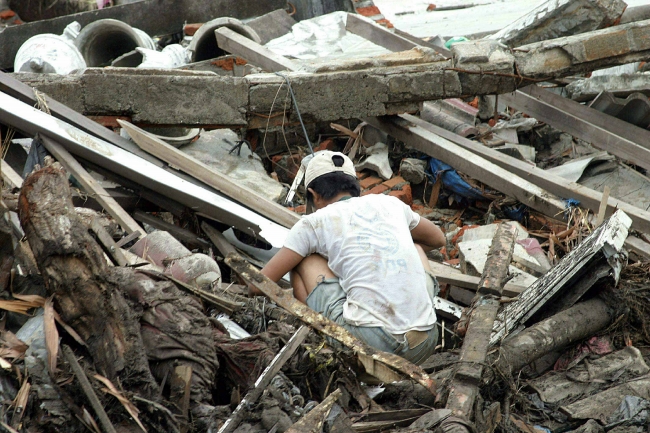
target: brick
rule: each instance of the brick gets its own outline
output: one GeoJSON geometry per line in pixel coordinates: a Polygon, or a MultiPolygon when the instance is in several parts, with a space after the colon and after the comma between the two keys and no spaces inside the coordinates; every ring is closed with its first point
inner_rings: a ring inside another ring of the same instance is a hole
{"type": "Polygon", "coordinates": [[[370,176],[365,178],[360,181],[360,186],[362,190],[363,190],[374,187],[374,186],[382,183],[382,179],[379,178],[375,176],[370,176]]]}
{"type": "Polygon", "coordinates": [[[4,10],[0,12],[0,19],[5,20],[7,20],[15,16],[16,15],[14,11],[10,10],[4,10]]]}
{"type": "Polygon", "coordinates": [[[203,24],[204,23],[189,23],[191,24],[186,24],[184,27],[184,33],[188,36],[194,36],[194,35],[203,24]]]}
{"type": "Polygon", "coordinates": [[[407,183],[407,181],[400,176],[396,176],[382,183],[390,189],[392,189],[398,185],[407,183]]]}
{"type": "Polygon", "coordinates": [[[331,139],[326,139],[321,142],[318,147],[314,149],[315,152],[318,151],[324,150],[337,151],[337,147],[333,140],[331,139]]]}
{"type": "Polygon", "coordinates": [[[364,196],[370,194],[381,194],[387,191],[388,191],[388,187],[382,184],[378,184],[380,185],[377,185],[372,188],[365,191],[360,195],[364,196]]]}
{"type": "Polygon", "coordinates": [[[413,201],[412,196],[412,191],[410,185],[405,185],[399,190],[394,190],[389,192],[389,195],[396,197],[406,204],[410,206],[411,205],[413,201]]]}
{"type": "Polygon", "coordinates": [[[364,16],[368,17],[381,14],[380,9],[376,6],[369,6],[367,7],[361,7],[356,9],[357,13],[364,16]]]}

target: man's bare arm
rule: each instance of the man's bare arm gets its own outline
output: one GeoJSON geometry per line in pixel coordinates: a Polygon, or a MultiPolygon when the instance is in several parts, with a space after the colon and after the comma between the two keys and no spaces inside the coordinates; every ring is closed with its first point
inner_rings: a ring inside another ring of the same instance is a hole
{"type": "MultiPolygon", "coordinates": [[[[260,272],[276,283],[286,274],[298,265],[303,260],[302,256],[291,250],[283,247],[271,259],[260,272]]],[[[249,294],[254,295],[263,295],[260,291],[252,286],[249,285],[249,294]]]]}
{"type": "Polygon", "coordinates": [[[418,224],[411,232],[414,243],[421,245],[424,250],[428,251],[442,247],[446,244],[446,239],[442,230],[430,221],[424,218],[421,218],[418,224]]]}

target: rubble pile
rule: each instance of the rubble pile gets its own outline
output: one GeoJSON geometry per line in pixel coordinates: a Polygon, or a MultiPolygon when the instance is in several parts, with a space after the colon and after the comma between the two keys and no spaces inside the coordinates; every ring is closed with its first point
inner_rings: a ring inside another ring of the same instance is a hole
{"type": "Polygon", "coordinates": [[[646,6],[629,6],[621,0],[545,1],[497,33],[465,35],[413,35],[397,24],[485,6],[456,1],[436,6],[404,1],[399,12],[382,14],[382,1],[180,1],[62,2],[53,9],[0,0],[0,112],[0,396],[0,429],[10,432],[352,432],[641,432],[650,429],[650,183],[650,80],[645,63],[650,55],[650,22],[646,6]],[[426,253],[441,290],[433,297],[440,340],[435,354],[419,365],[375,348],[293,297],[288,276],[276,283],[260,273],[302,216],[313,212],[303,181],[310,161],[319,151],[341,151],[353,161],[362,197],[375,194],[393,196],[444,231],[446,246],[426,253]]]}

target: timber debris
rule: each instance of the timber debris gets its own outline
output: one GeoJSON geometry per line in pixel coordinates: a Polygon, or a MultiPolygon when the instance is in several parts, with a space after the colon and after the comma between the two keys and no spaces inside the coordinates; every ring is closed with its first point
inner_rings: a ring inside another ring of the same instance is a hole
{"type": "Polygon", "coordinates": [[[142,431],[193,432],[490,432],[638,432],[650,429],[650,140],[649,15],[647,6],[630,7],[620,0],[545,1],[513,22],[454,38],[431,33],[431,19],[442,29],[453,13],[466,14],[468,30],[490,8],[512,8],[516,2],[451,3],[424,7],[417,2],[323,0],[309,3],[274,0],[61,2],[0,0],[0,109],[0,430],[12,432],[142,431]],[[431,294],[439,341],[434,354],[419,364],[374,348],[343,326],[296,299],[288,275],[275,283],[260,271],[285,243],[291,228],[314,210],[303,185],[309,163],[320,150],[342,152],[352,160],[362,195],[390,195],[442,230],[445,246],[425,253],[439,285],[431,294]]]}

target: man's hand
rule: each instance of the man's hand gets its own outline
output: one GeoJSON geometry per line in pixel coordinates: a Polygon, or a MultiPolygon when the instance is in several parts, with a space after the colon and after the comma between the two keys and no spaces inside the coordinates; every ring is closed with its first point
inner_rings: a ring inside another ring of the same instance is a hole
{"type": "Polygon", "coordinates": [[[424,250],[428,251],[439,248],[446,245],[446,239],[442,230],[430,221],[424,218],[421,218],[418,224],[411,232],[414,243],[421,245],[424,250]]]}

